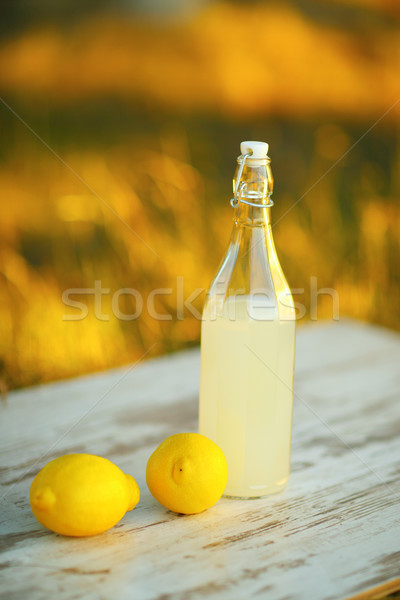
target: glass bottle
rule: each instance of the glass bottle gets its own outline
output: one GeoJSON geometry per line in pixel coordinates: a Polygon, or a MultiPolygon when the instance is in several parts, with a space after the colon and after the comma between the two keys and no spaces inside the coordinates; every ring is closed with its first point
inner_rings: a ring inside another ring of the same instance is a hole
{"type": "Polygon", "coordinates": [[[234,225],[228,249],[208,292],[203,312],[201,340],[201,375],[199,413],[199,431],[219,445],[227,458],[229,475],[225,495],[233,497],[258,497],[277,492],[284,487],[289,477],[292,417],[295,343],[295,310],[292,296],[278,260],[272,234],[270,215],[272,203],[273,180],[267,144],[260,142],[242,142],[238,165],[233,182],[234,198],[230,201],[234,209],[234,225]]]}

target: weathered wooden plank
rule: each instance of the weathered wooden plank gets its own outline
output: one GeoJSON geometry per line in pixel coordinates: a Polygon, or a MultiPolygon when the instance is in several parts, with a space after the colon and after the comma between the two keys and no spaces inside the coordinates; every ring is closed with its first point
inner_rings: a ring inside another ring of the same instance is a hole
{"type": "Polygon", "coordinates": [[[146,362],[131,371],[121,369],[97,375],[15,392],[1,411],[2,485],[0,555],[1,592],[5,598],[97,598],[174,599],[267,597],[272,600],[326,600],[352,597],[397,578],[400,573],[400,408],[400,336],[387,331],[347,321],[325,326],[315,325],[298,330],[292,465],[291,481],[284,493],[261,500],[242,501],[223,499],[211,511],[188,517],[171,514],[153,500],[145,485],[146,459],[162,439],[177,431],[196,431],[199,358],[197,350],[146,362]],[[49,533],[36,522],[29,509],[28,492],[33,475],[50,459],[63,453],[81,451],[105,455],[137,479],[142,491],[142,501],[115,529],[94,538],[70,539],[49,533]]]}

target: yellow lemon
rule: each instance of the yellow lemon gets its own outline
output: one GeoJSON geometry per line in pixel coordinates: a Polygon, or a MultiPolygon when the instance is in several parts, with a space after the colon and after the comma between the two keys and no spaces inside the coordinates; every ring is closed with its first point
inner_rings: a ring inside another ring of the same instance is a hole
{"type": "Polygon", "coordinates": [[[202,512],[215,504],[223,494],[227,482],[228,472],[226,459],[221,449],[216,444],[206,437],[197,433],[180,433],[169,437],[157,448],[148,460],[146,474],[147,484],[152,495],[164,506],[170,510],[178,513],[191,514],[202,512]]]}
{"type": "Polygon", "coordinates": [[[139,501],[140,495],[139,487],[133,477],[124,473],[113,463],[102,457],[86,454],[68,454],[49,462],[37,475],[32,483],[30,491],[30,501],[33,514],[42,525],[57,533],[70,536],[87,536],[99,534],[114,526],[123,517],[126,512],[133,509],[139,501]]]}

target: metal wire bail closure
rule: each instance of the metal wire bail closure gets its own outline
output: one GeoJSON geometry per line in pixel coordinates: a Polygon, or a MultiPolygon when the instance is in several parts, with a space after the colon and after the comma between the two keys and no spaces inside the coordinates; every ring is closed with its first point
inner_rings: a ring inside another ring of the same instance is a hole
{"type": "Polygon", "coordinates": [[[241,182],[241,179],[246,160],[246,159],[250,157],[252,153],[247,153],[242,156],[242,160],[240,164],[235,187],[234,197],[230,201],[231,207],[236,208],[240,202],[253,207],[260,208],[268,208],[274,205],[274,203],[271,198],[272,192],[268,193],[268,204],[263,204],[251,202],[242,198],[242,194],[247,185],[245,182],[241,182]]]}

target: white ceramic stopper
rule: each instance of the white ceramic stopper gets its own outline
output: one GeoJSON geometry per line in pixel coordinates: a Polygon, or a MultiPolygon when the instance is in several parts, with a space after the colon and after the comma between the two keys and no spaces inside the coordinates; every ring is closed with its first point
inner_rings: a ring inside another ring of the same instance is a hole
{"type": "Polygon", "coordinates": [[[268,151],[269,147],[268,143],[256,141],[243,141],[240,145],[241,152],[242,156],[248,153],[251,153],[251,159],[265,159],[268,155],[268,151]]]}

